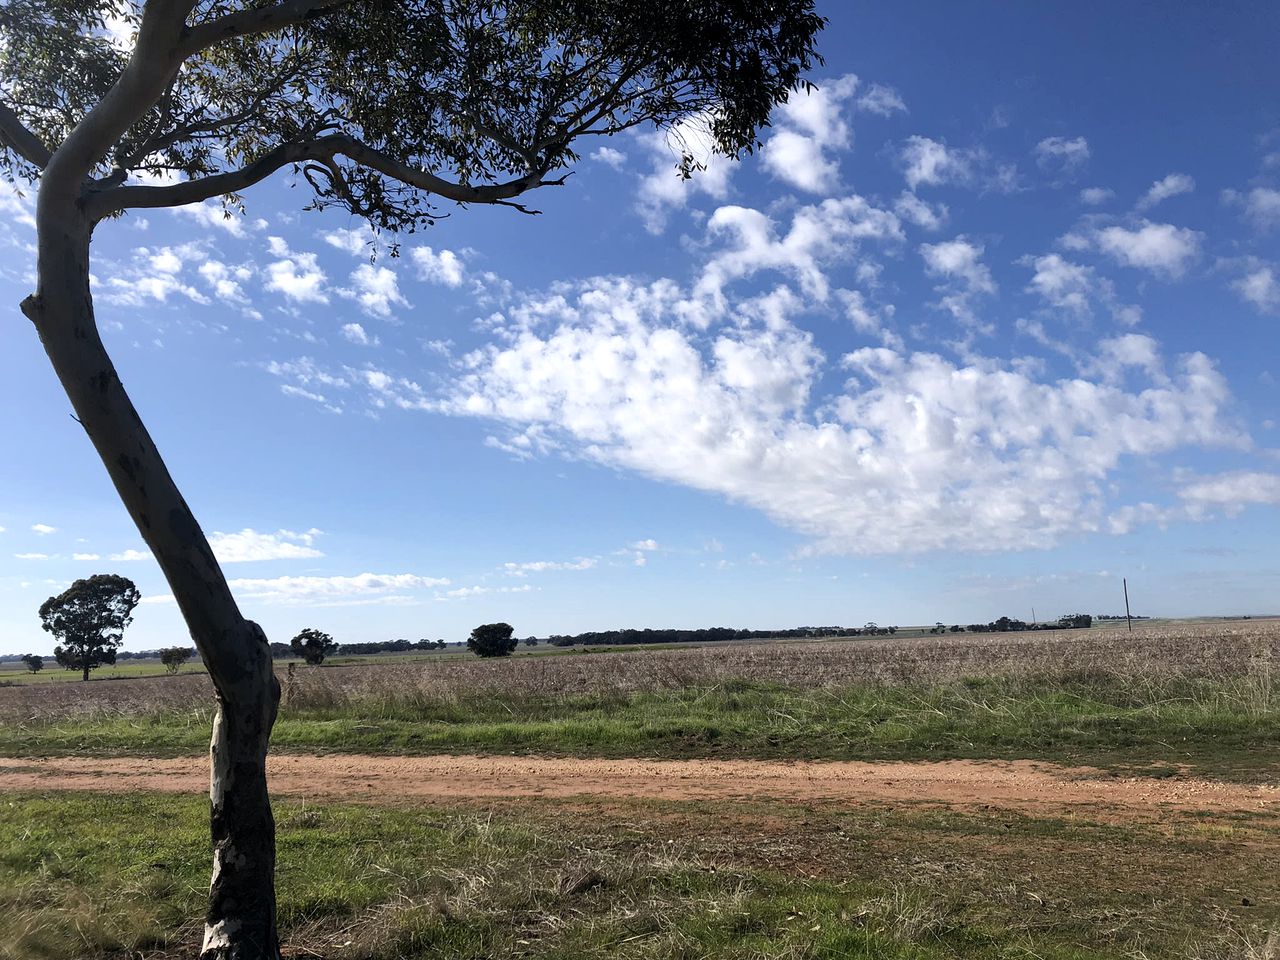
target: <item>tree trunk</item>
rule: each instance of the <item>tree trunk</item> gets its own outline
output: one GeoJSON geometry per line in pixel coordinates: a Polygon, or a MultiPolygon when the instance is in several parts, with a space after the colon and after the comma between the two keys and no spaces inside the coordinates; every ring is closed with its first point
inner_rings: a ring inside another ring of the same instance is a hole
{"type": "Polygon", "coordinates": [[[76,415],[99,454],[125,506],[162,569],[216,689],[218,707],[211,746],[211,826],[214,866],[201,960],[278,960],[280,953],[276,933],[274,824],[267,790],[266,753],[280,695],[268,643],[261,629],[241,614],[208,543],[126,393],[96,329],[89,282],[89,245],[93,226],[82,213],[76,191],[47,190],[47,177],[37,202],[38,282],[37,292],[23,301],[22,308],[35,327],[76,415]]]}
{"type": "Polygon", "coordinates": [[[89,681],[90,670],[88,666],[84,664],[83,668],[83,672],[82,681],[85,682],[89,681]]]}

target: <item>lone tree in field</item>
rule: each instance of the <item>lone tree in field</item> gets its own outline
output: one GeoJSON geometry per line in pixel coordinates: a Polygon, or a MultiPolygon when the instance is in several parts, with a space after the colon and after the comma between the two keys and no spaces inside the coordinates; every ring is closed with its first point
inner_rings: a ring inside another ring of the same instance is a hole
{"type": "Polygon", "coordinates": [[[103,664],[115,664],[117,649],[122,641],[124,628],[132,621],[132,613],[141,596],[133,582],[122,576],[111,574],[100,574],[76,581],[64,592],[45,601],[39,610],[43,628],[61,641],[53,653],[57,662],[67,670],[82,670],[82,679],[87,682],[91,670],[103,664]]]}
{"type": "Polygon", "coordinates": [[[26,654],[21,657],[21,661],[32,674],[37,673],[43,669],[44,663],[43,656],[31,654],[26,654]]]}
{"type": "Polygon", "coordinates": [[[336,649],[338,645],[329,634],[320,631],[312,628],[303,628],[290,642],[291,648],[296,655],[301,656],[308,665],[318,665],[322,663],[327,655],[336,649]]]}
{"type": "Polygon", "coordinates": [[[473,629],[466,642],[469,650],[481,657],[501,657],[510,656],[517,647],[518,641],[513,636],[513,626],[504,622],[481,625],[473,629]]]}
{"type": "MultiPolygon", "coordinates": [[[[276,958],[275,845],[264,760],[279,698],[268,642],[259,626],[243,617],[205,537],[128,397],[98,333],[90,287],[90,243],[97,224],[132,210],[172,207],[220,198],[230,211],[239,208],[243,192],[280,171],[292,171],[311,192],[311,208],[335,207],[366,219],[376,230],[413,230],[433,223],[439,201],[520,206],[517,198],[540,186],[562,183],[580,142],[643,124],[667,126],[692,117],[703,118],[714,150],[731,157],[752,150],[772,108],[804,83],[822,21],[808,0],[132,0],[7,0],[0,8],[0,173],[36,188],[36,292],[22,302],[83,427],[167,580],[215,688],[218,705],[211,747],[211,822],[214,868],[201,957],[205,960],[276,958]],[[106,30],[108,17],[133,29],[124,51],[106,30]]],[[[680,167],[687,176],[698,162],[686,153],[680,167]]]]}
{"type": "Polygon", "coordinates": [[[170,675],[176,674],[184,663],[190,659],[193,651],[188,647],[174,647],[162,648],[159,652],[160,661],[170,675]]]}

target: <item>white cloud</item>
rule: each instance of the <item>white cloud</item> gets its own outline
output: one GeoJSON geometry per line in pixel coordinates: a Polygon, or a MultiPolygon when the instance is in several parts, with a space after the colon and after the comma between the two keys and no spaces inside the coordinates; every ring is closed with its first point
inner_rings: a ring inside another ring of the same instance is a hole
{"type": "Polygon", "coordinates": [[[1096,231],[1095,239],[1099,249],[1123,265],[1146,270],[1175,279],[1181,277],[1199,252],[1200,234],[1190,229],[1143,220],[1137,228],[1131,229],[1119,226],[1111,226],[1096,231]]]}
{"type": "Polygon", "coordinates": [[[324,241],[335,248],[352,255],[367,255],[374,250],[375,238],[367,223],[354,228],[338,228],[332,231],[322,234],[324,241]]]}
{"type": "Polygon", "coordinates": [[[147,560],[151,560],[153,557],[149,551],[130,548],[124,551],[110,555],[109,559],[113,562],[137,562],[147,560]]]}
{"type": "Polygon", "coordinates": [[[35,207],[34,196],[30,193],[19,195],[16,188],[12,184],[5,183],[0,186],[0,212],[5,218],[34,229],[36,225],[34,214],[35,207]]]}
{"type": "MultiPolygon", "coordinates": [[[[351,322],[343,325],[341,329],[343,337],[349,341],[358,345],[367,346],[378,345],[378,337],[371,337],[360,323],[351,322]]],[[[313,394],[312,399],[324,399],[313,394]]]]}
{"type": "Polygon", "coordinates": [[[1079,196],[1082,203],[1092,206],[1097,206],[1102,204],[1114,197],[1114,191],[1108,188],[1094,187],[1081,189],[1079,196]]]}
{"type": "Polygon", "coordinates": [[[851,131],[843,115],[844,104],[856,93],[859,78],[850,74],[809,91],[797,91],[773,113],[775,130],[764,146],[762,154],[763,166],[774,176],[799,189],[815,193],[829,193],[839,186],[839,166],[829,153],[848,149],[851,145],[851,131]]]}
{"type": "Polygon", "coordinates": [[[493,594],[503,594],[526,593],[533,591],[533,587],[527,583],[517,587],[491,587],[478,585],[452,589],[443,593],[438,599],[468,599],[472,597],[493,594]]]}
{"type": "Polygon", "coordinates": [[[908,138],[903,147],[900,157],[908,187],[914,192],[921,184],[930,186],[969,180],[973,174],[973,157],[970,152],[947,147],[944,143],[916,135],[908,138]]]}
{"type": "Polygon", "coordinates": [[[1260,310],[1268,312],[1280,309],[1280,280],[1271,266],[1259,265],[1231,285],[1242,297],[1260,310]]]}
{"type": "Polygon", "coordinates": [[[282,238],[273,236],[268,238],[270,253],[281,258],[267,265],[266,289],[281,293],[290,301],[301,302],[328,303],[329,299],[325,291],[327,276],[318,264],[316,253],[293,253],[282,238]]]}
{"type": "Polygon", "coordinates": [[[874,241],[895,243],[904,240],[900,222],[893,213],[874,206],[858,195],[829,200],[796,210],[786,235],[779,236],[774,221],[758,210],[734,206],[720,207],[707,223],[708,237],[722,244],[709,259],[695,288],[696,304],[688,305],[690,321],[703,325],[723,312],[727,284],[767,270],[782,271],[795,277],[803,293],[821,301],[828,297],[829,285],[823,264],[837,260],[847,265],[858,262],[855,256],[861,244],[874,241]]]}
{"type": "Polygon", "coordinates": [[[1035,272],[1028,289],[1037,293],[1052,307],[1069,311],[1077,315],[1083,315],[1089,313],[1089,298],[1094,285],[1092,271],[1088,268],[1071,262],[1056,254],[1049,254],[1033,260],[1035,272]]]}
{"type": "Polygon", "coordinates": [[[652,163],[651,172],[640,179],[635,208],[648,232],[658,234],[663,232],[672,211],[684,208],[695,194],[704,194],[720,201],[727,198],[730,178],[736,164],[713,151],[713,143],[706,116],[696,116],[685,119],[669,129],[635,133],[636,142],[647,152],[652,163]],[[683,179],[676,168],[685,153],[705,168],[696,170],[688,180],[683,179]]]}
{"type": "Polygon", "coordinates": [[[1237,515],[1247,506],[1255,504],[1280,505],[1280,475],[1249,471],[1239,471],[1198,478],[1180,488],[1178,494],[1193,515],[1201,515],[1214,508],[1220,509],[1229,516],[1237,515]]]}
{"type": "Polygon", "coordinates": [[[207,255],[201,243],[192,243],[156,248],[140,247],[132,251],[132,262],[119,268],[107,261],[105,269],[112,274],[98,287],[105,302],[125,306],[143,306],[149,301],[167,303],[171,295],[178,295],[200,304],[209,304],[209,299],[193,286],[182,279],[185,267],[203,261],[207,255]]]}
{"type": "Polygon", "coordinates": [[[884,116],[888,116],[895,112],[907,112],[907,107],[900,95],[894,88],[874,82],[862,96],[858,98],[857,105],[860,110],[884,116]]]}
{"type": "Polygon", "coordinates": [[[259,533],[249,527],[237,533],[214,532],[208,539],[218,561],[225,563],[248,562],[269,560],[318,558],[325,555],[312,545],[321,531],[314,529],[301,533],[281,529],[273,533],[259,533]]]}
{"type": "Polygon", "coordinates": [[[1090,151],[1087,141],[1084,137],[1066,138],[1058,135],[1041,140],[1034,149],[1037,165],[1043,171],[1058,179],[1069,179],[1079,172],[1090,159],[1090,151]]]}
{"type": "Polygon", "coordinates": [[[234,211],[228,210],[219,202],[211,200],[202,203],[170,208],[173,214],[191,219],[205,227],[223,230],[235,238],[244,238],[246,233],[242,216],[234,211]]]}
{"type": "Polygon", "coordinates": [[[1177,173],[1172,173],[1159,180],[1154,182],[1147,192],[1137,203],[1137,208],[1141,210],[1149,209],[1166,199],[1181,194],[1193,192],[1195,188],[1195,181],[1190,175],[1177,173]]]}
{"type": "Polygon", "coordinates": [[[17,559],[24,560],[46,560],[51,559],[50,555],[44,553],[32,552],[25,553],[16,553],[12,555],[17,559]]]}
{"type": "Polygon", "coordinates": [[[450,584],[447,578],[426,577],[414,574],[385,574],[363,573],[353,576],[288,576],[272,578],[244,578],[229,580],[230,587],[245,598],[266,603],[290,605],[331,606],[372,602],[393,603],[405,601],[404,592],[425,590],[450,584]]]}
{"type": "Polygon", "coordinates": [[[464,275],[464,267],[461,258],[451,250],[442,249],[438,253],[428,246],[413,248],[410,253],[411,258],[417,267],[419,279],[429,282],[455,288],[461,285],[464,275]]]}
{"type": "Polygon", "coordinates": [[[960,322],[968,326],[987,328],[979,320],[974,310],[973,301],[980,295],[994,295],[997,287],[989,269],[981,260],[985,248],[961,235],[954,240],[920,246],[919,251],[924,261],[926,274],[945,280],[937,289],[943,296],[938,305],[949,312],[960,322]]]}
{"type": "Polygon", "coordinates": [[[1257,187],[1243,195],[1233,190],[1224,191],[1223,198],[1227,203],[1241,207],[1246,217],[1258,231],[1266,232],[1280,226],[1280,190],[1266,187],[1257,187]]]}
{"type": "Polygon", "coordinates": [[[337,290],[341,296],[357,301],[364,312],[369,315],[382,318],[390,317],[393,306],[409,307],[409,302],[399,293],[397,276],[391,269],[366,263],[357,267],[350,275],[351,288],[344,288],[337,290]]]}
{"type": "Polygon", "coordinates": [[[913,193],[904,190],[895,202],[894,211],[902,219],[912,223],[928,231],[937,231],[945,225],[949,215],[949,211],[946,205],[941,203],[931,205],[913,193]]]}
{"type": "Polygon", "coordinates": [[[631,544],[630,549],[638,551],[656,551],[659,547],[657,541],[651,538],[647,538],[631,544]]]}
{"type": "Polygon", "coordinates": [[[538,573],[552,571],[582,571],[594,568],[599,561],[595,558],[579,558],[573,561],[537,561],[520,563],[508,562],[503,565],[504,572],[512,576],[524,576],[530,573],[538,573]]]}
{"type": "Polygon", "coordinates": [[[96,561],[101,559],[99,554],[91,553],[81,553],[77,552],[72,554],[72,559],[76,561],[96,561]]]}
{"type": "Polygon", "coordinates": [[[1246,208],[1247,213],[1250,218],[1260,229],[1269,230],[1280,224],[1280,190],[1265,188],[1255,188],[1249,192],[1246,208]]]}
{"type": "Polygon", "coordinates": [[[57,528],[53,526],[41,523],[37,523],[32,525],[30,529],[37,534],[41,536],[45,536],[53,534],[57,532],[57,528]]]}
{"type": "Polygon", "coordinates": [[[616,170],[621,170],[626,162],[626,154],[616,149],[606,146],[601,146],[591,153],[590,157],[598,162],[606,164],[616,170]]]}
{"type": "Polygon", "coordinates": [[[247,305],[249,300],[240,284],[253,276],[253,272],[249,267],[243,266],[232,267],[220,261],[210,259],[200,264],[198,271],[201,276],[210,286],[218,298],[226,302],[241,306],[247,305]]]}

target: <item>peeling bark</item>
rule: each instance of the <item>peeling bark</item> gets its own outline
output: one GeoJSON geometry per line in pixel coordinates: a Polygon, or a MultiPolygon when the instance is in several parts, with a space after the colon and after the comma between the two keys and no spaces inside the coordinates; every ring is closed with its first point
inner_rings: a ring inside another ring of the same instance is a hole
{"type": "Polygon", "coordinates": [[[242,616],[206,539],[124,389],[96,327],[89,281],[89,247],[93,224],[81,211],[76,192],[49,190],[43,183],[37,204],[38,284],[36,293],[22,302],[23,313],[32,321],[77,417],[101,458],[122,501],[164,573],[216,689],[218,707],[211,746],[211,829],[214,865],[202,960],[277,960],[280,956],[276,930],[274,823],[267,790],[266,754],[280,696],[267,640],[260,627],[242,616]]]}

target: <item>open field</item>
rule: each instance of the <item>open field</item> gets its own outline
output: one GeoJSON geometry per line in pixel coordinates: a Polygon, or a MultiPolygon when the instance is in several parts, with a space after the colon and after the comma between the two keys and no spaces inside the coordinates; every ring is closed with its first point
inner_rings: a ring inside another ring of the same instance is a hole
{"type": "MultiPolygon", "coordinates": [[[[1048,634],[763,644],[483,660],[374,662],[281,672],[284,697],[271,763],[280,827],[281,920],[289,957],[345,960],[618,957],[628,960],[1051,958],[1055,960],[1260,960],[1280,956],[1280,703],[1271,690],[1280,623],[1255,621],[1048,634]]],[[[205,752],[211,716],[208,678],[198,674],[92,683],[0,687],[0,809],[0,958],[174,958],[192,955],[208,877],[205,752]]]]}

